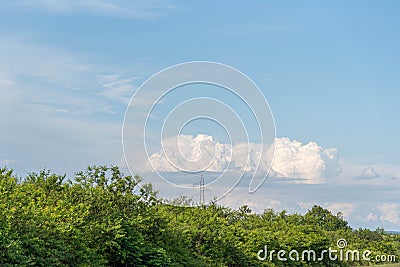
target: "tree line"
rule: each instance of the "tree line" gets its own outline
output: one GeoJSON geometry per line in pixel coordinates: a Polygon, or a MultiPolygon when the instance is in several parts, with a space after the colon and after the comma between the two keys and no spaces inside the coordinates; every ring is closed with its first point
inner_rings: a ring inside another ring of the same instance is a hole
{"type": "Polygon", "coordinates": [[[0,266],[146,266],[150,267],[167,266],[225,266],[229,267],[240,266],[352,266],[373,264],[361,259],[357,261],[343,261],[326,258],[321,261],[293,260],[282,261],[277,258],[260,260],[256,254],[266,246],[277,251],[282,250],[313,250],[319,253],[329,247],[335,247],[337,240],[343,238],[348,241],[348,249],[367,249],[372,252],[371,259],[375,255],[395,255],[396,261],[400,260],[400,235],[386,234],[381,228],[374,231],[366,229],[352,229],[342,217],[333,214],[319,206],[315,206],[305,214],[289,214],[285,211],[276,212],[270,208],[259,214],[254,213],[246,205],[235,210],[222,206],[215,202],[206,205],[196,206],[188,199],[183,197],[172,203],[159,198],[150,184],[139,187],[140,177],[125,175],[116,167],[98,166],[90,166],[84,171],[77,173],[73,180],[68,180],[65,175],[58,175],[46,170],[20,178],[7,168],[0,168],[0,266]]]}

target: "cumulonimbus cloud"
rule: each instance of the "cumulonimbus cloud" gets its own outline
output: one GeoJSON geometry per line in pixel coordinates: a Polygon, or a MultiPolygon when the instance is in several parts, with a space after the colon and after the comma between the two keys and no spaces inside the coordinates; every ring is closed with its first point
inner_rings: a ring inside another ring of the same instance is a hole
{"type": "MultiPolygon", "coordinates": [[[[190,169],[201,169],[207,171],[219,172],[226,171],[250,171],[256,169],[260,156],[260,144],[249,143],[249,144],[240,143],[232,145],[219,143],[212,136],[200,134],[196,136],[188,135],[181,135],[178,137],[171,137],[163,140],[163,150],[150,155],[150,161],[152,164],[151,170],[170,172],[178,171],[177,166],[190,169]]],[[[336,176],[341,171],[337,154],[337,149],[333,148],[323,148],[313,141],[306,144],[285,138],[275,138],[274,143],[275,152],[273,164],[271,166],[270,176],[294,178],[306,178],[309,183],[318,183],[323,182],[325,178],[336,176]]],[[[270,166],[261,162],[259,166],[267,171],[270,166]]],[[[271,151],[264,152],[271,154],[271,151]]]]}

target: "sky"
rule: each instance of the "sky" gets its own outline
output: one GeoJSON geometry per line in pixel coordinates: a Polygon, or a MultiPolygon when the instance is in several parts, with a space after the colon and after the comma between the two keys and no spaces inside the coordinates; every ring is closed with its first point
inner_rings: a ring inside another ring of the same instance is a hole
{"type": "MultiPolygon", "coordinates": [[[[336,212],[342,211],[353,227],[383,228],[400,231],[400,126],[399,122],[400,24],[398,1],[261,1],[252,3],[224,1],[131,1],[87,0],[83,1],[61,0],[2,0],[0,6],[0,165],[14,169],[17,174],[23,176],[30,172],[48,168],[57,173],[67,173],[70,177],[90,164],[113,164],[125,166],[122,139],[124,117],[132,97],[150,77],[168,67],[189,61],[210,61],[228,65],[246,75],[256,84],[266,99],[265,112],[272,112],[276,135],[273,144],[275,160],[260,169],[266,171],[271,167],[270,176],[255,194],[249,194],[246,187],[239,185],[220,202],[235,207],[246,204],[259,212],[268,207],[304,213],[315,203],[336,212]]],[[[229,170],[228,181],[233,172],[256,171],[260,139],[250,110],[228,90],[209,84],[192,84],[171,91],[160,101],[149,120],[155,136],[170,112],[186,99],[207,97],[226,102],[238,114],[243,116],[249,139],[245,148],[242,140],[229,140],[230,136],[215,120],[194,120],[183,127],[179,146],[173,136],[165,136],[164,151],[155,145],[148,152],[153,165],[142,164],[150,180],[156,176],[155,171],[181,176],[169,163],[183,159],[177,153],[202,166],[210,160],[215,159],[207,171],[218,173],[229,170]],[[248,167],[245,163],[248,155],[252,162],[248,167]]],[[[221,194],[231,187],[221,181],[209,195],[221,194]]],[[[215,111],[222,122],[227,120],[228,113],[209,107],[209,111],[215,111]]],[[[141,131],[140,126],[133,120],[125,124],[141,131]]],[[[192,103],[186,115],[199,109],[192,103]]],[[[252,97],[255,91],[250,90],[240,97],[252,97]]],[[[237,125],[228,123],[232,132],[238,132],[237,125]]]]}

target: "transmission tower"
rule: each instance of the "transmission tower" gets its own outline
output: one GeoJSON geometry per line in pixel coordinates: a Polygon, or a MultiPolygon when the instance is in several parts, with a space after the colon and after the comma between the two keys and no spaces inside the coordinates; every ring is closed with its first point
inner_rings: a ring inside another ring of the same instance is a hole
{"type": "Polygon", "coordinates": [[[205,187],[204,177],[202,174],[200,180],[199,184],[200,194],[199,196],[200,200],[200,205],[204,204],[205,202],[205,193],[204,195],[205,187]]]}

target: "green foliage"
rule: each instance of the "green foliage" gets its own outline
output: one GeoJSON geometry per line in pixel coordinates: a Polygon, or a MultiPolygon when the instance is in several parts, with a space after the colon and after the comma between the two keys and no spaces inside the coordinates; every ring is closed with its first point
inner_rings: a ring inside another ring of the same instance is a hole
{"type": "Polygon", "coordinates": [[[45,170],[38,173],[31,173],[24,179],[20,179],[6,168],[0,169],[0,266],[184,266],[238,266],[342,266],[366,264],[362,262],[316,261],[279,261],[275,258],[271,261],[260,261],[257,257],[257,252],[266,246],[277,251],[281,249],[312,250],[319,252],[329,247],[335,247],[337,238],[346,238],[352,248],[369,249],[376,254],[400,255],[400,236],[384,234],[383,228],[372,231],[365,229],[352,230],[343,219],[318,206],[313,207],[306,215],[289,214],[285,211],[277,213],[270,209],[266,210],[261,214],[254,214],[249,207],[243,206],[236,210],[223,207],[214,202],[200,207],[193,207],[192,200],[185,197],[167,203],[160,200],[150,184],[139,187],[140,177],[125,176],[117,167],[90,166],[83,172],[77,173],[75,179],[71,181],[45,170]],[[171,205],[176,203],[185,204],[186,206],[171,205]]]}

